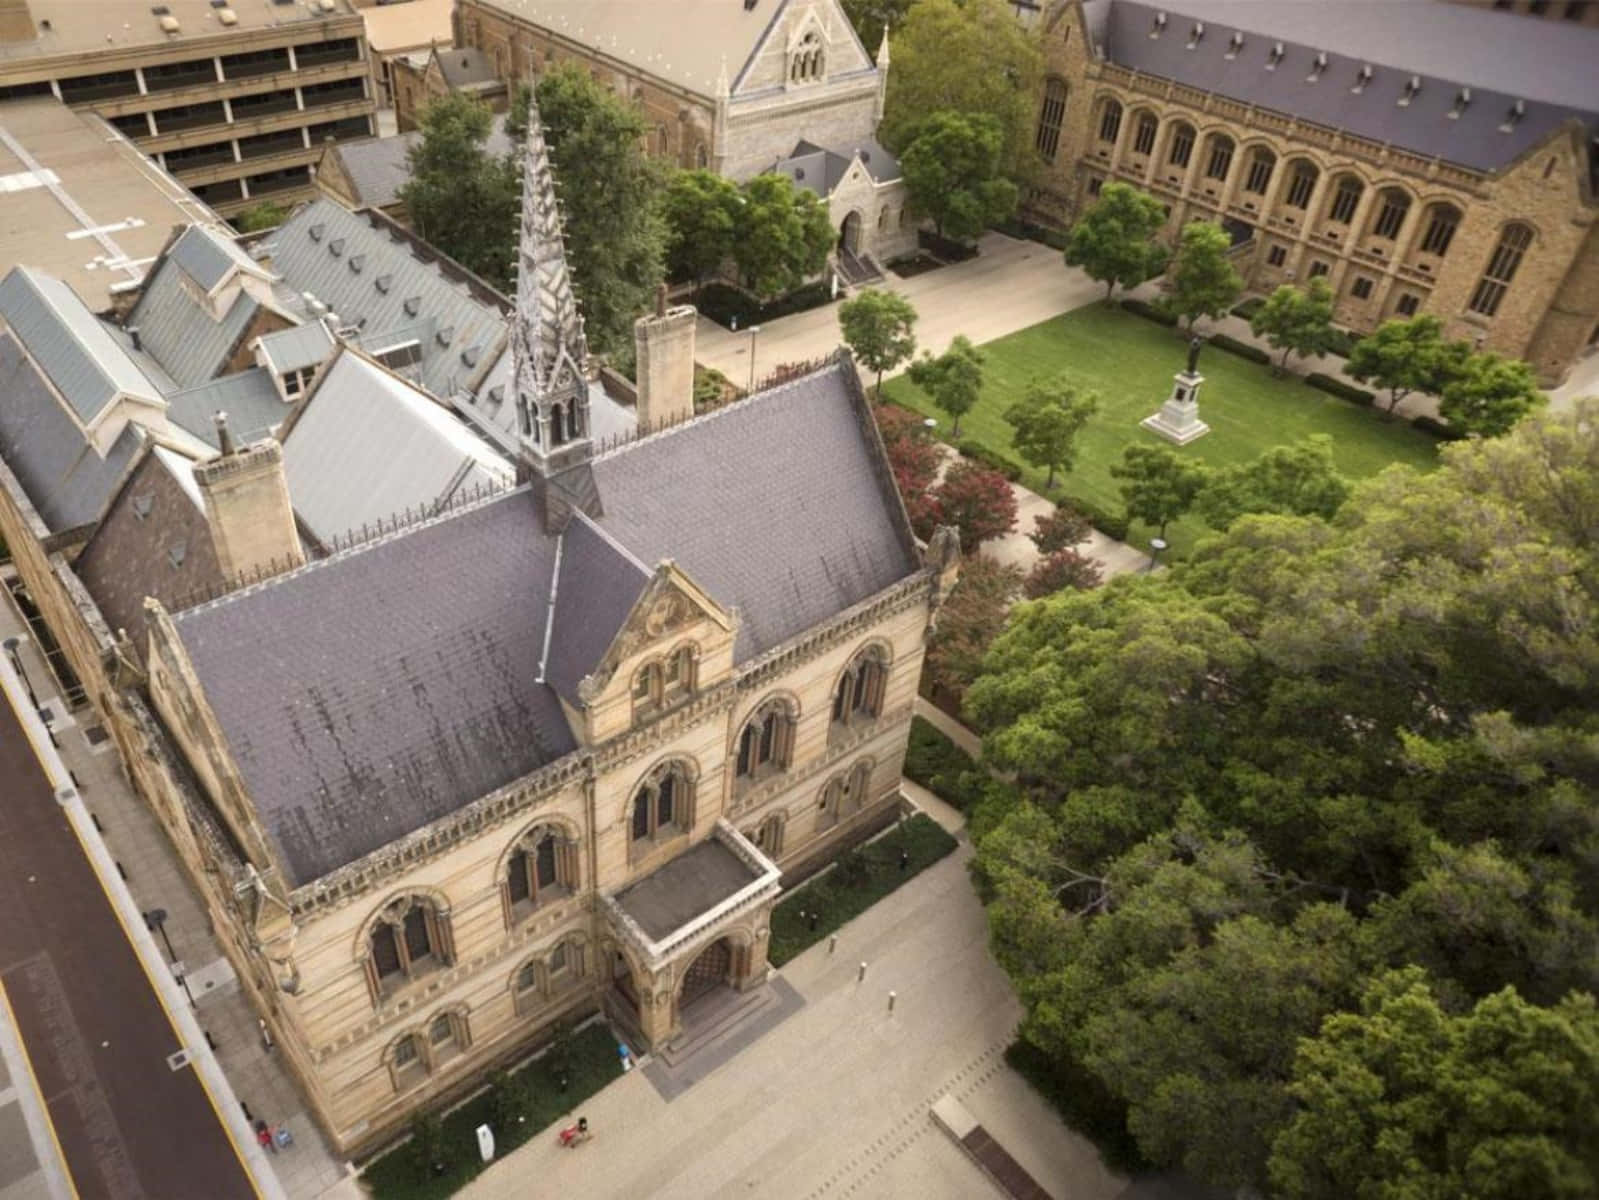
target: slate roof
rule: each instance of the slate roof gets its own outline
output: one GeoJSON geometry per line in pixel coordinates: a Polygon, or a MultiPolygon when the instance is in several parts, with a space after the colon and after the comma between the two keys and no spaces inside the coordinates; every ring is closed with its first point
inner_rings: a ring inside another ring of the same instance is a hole
{"type": "Polygon", "coordinates": [[[176,615],[175,622],[260,814],[281,849],[296,884],[316,879],[571,751],[575,747],[553,691],[536,682],[555,552],[530,490],[523,489],[301,569],[273,582],[176,615]]]}
{"type": "MultiPolygon", "coordinates": [[[[516,405],[507,398],[514,394],[510,384],[513,356],[507,346],[474,392],[456,392],[449,397],[452,407],[485,437],[508,454],[515,455],[520,441],[516,405]]],[[[599,385],[588,388],[590,436],[600,444],[631,437],[637,428],[637,408],[617,403],[599,385]]]]}
{"type": "Polygon", "coordinates": [[[467,47],[441,48],[435,50],[445,80],[452,89],[470,88],[475,85],[499,83],[493,61],[478,49],[467,47]]]}
{"type": "Polygon", "coordinates": [[[51,533],[57,533],[95,523],[132,463],[142,443],[137,427],[130,421],[104,457],[98,454],[11,334],[0,332],[0,454],[23,487],[51,533]]]}
{"type": "Polygon", "coordinates": [[[505,314],[495,302],[472,293],[465,282],[448,276],[439,263],[418,257],[411,243],[374,224],[365,213],[353,213],[328,198],[318,198],[299,209],[270,236],[273,266],[282,277],[284,300],[303,307],[303,293],[310,293],[340,315],[341,325],[360,327],[362,344],[376,349],[390,332],[405,329],[417,337],[423,357],[416,375],[425,388],[436,395],[447,395],[466,384],[476,371],[461,358],[468,348],[489,346],[495,354],[506,338],[505,314]]]}
{"type": "Polygon", "coordinates": [[[890,182],[901,177],[901,170],[897,159],[875,139],[869,139],[848,154],[824,148],[805,140],[799,141],[790,156],[777,162],[771,170],[786,175],[796,183],[826,200],[850,168],[854,154],[860,154],[867,173],[878,183],[890,182]]]}
{"type": "Polygon", "coordinates": [[[347,533],[412,510],[419,514],[477,487],[508,486],[514,481],[514,467],[431,397],[360,354],[345,350],[324,370],[283,434],[284,466],[293,503],[300,521],[325,546],[347,533]]]}
{"type": "Polygon", "coordinates": [[[84,425],[91,422],[121,393],[159,400],[159,391],[117,343],[109,331],[65,283],[24,266],[16,266],[0,282],[0,315],[84,425]]]}
{"type": "Polygon", "coordinates": [[[1478,170],[1501,170],[1574,116],[1593,128],[1599,121],[1599,31],[1458,5],[1346,0],[1288,3],[1272,0],[1190,0],[1161,5],[1115,0],[1105,20],[1104,50],[1119,65],[1478,170]],[[1400,104],[1411,76],[1419,77],[1420,89],[1408,104],[1400,104]],[[1159,37],[1150,36],[1157,12],[1166,12],[1167,24],[1159,37]],[[1203,37],[1188,50],[1195,21],[1204,23],[1203,37]],[[1242,47],[1229,59],[1233,32],[1243,33],[1242,47]],[[1268,66],[1276,42],[1285,50],[1274,69],[1268,66]],[[1454,117],[1462,87],[1469,88],[1470,100],[1454,117]],[[1373,74],[1357,93],[1360,71],[1367,65],[1373,74]],[[1317,74],[1313,64],[1325,53],[1326,67],[1317,74]],[[1518,101],[1523,114],[1508,119],[1518,101]]]}
{"type": "Polygon", "coordinates": [[[229,418],[229,429],[236,442],[251,442],[272,434],[290,414],[290,406],[283,402],[270,373],[260,366],[252,368],[168,395],[168,419],[215,450],[220,449],[214,421],[216,412],[225,412],[229,418]]]}
{"type": "MultiPolygon", "coordinates": [[[[177,628],[254,799],[300,884],[329,872],[515,779],[574,747],[558,702],[597,662],[648,578],[644,566],[670,558],[722,606],[739,608],[738,662],[756,657],[917,572],[921,565],[851,363],[842,356],[820,371],[604,454],[592,463],[605,511],[593,524],[577,514],[558,537],[545,532],[544,511],[526,486],[176,616],[177,628]],[[539,682],[546,635],[551,639],[546,685],[539,682]]],[[[299,503],[293,464],[298,422],[285,435],[291,488],[299,503]]]]}
{"type": "MultiPolygon", "coordinates": [[[[408,153],[422,139],[419,130],[384,137],[339,143],[330,148],[330,153],[339,160],[348,176],[359,205],[387,208],[400,202],[400,191],[410,177],[408,153]]],[[[511,153],[512,147],[505,128],[507,113],[494,115],[489,135],[484,144],[485,152],[496,157],[511,153]]]]}

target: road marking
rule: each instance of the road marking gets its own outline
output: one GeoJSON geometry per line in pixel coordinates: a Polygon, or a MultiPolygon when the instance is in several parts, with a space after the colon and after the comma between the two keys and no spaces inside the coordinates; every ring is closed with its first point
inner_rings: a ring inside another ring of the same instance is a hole
{"type": "Polygon", "coordinates": [[[0,979],[0,1051],[14,1080],[26,1077],[27,1090],[16,1088],[17,1096],[39,1166],[44,1175],[52,1195],[59,1200],[77,1200],[78,1194],[26,1048],[22,1040],[4,983],[0,979]]]}

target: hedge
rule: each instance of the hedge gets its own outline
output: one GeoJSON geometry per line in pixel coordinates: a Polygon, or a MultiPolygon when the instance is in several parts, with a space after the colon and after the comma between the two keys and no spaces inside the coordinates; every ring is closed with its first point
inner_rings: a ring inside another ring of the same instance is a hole
{"type": "Polygon", "coordinates": [[[1125,1174],[1141,1174],[1152,1168],[1127,1126],[1127,1105],[1112,1093],[1099,1077],[1077,1062],[1046,1053],[1020,1038],[1005,1050],[1005,1061],[1053,1107],[1067,1125],[1096,1145],[1106,1165],[1125,1174]]]}
{"type": "Polygon", "coordinates": [[[913,719],[903,770],[906,777],[922,785],[959,810],[966,811],[981,798],[983,778],[975,760],[928,720],[918,716],[913,719]]]}
{"type": "Polygon", "coordinates": [[[1455,441],[1464,439],[1467,435],[1461,431],[1442,421],[1427,415],[1421,415],[1414,418],[1411,423],[1413,427],[1420,431],[1445,441],[1455,441]]]}
{"type": "Polygon", "coordinates": [[[727,328],[731,328],[732,318],[738,317],[738,330],[746,330],[752,325],[826,305],[834,299],[829,283],[820,281],[808,284],[764,303],[739,289],[720,282],[709,283],[700,290],[695,302],[700,314],[727,328]]]}
{"type": "Polygon", "coordinates": [[[968,439],[960,442],[957,448],[960,454],[1002,474],[1009,482],[1019,482],[1024,472],[1021,465],[975,440],[968,439]]]}
{"type": "Polygon", "coordinates": [[[1248,321],[1265,305],[1266,301],[1264,297],[1250,297],[1231,308],[1231,314],[1248,321]]]}
{"type": "Polygon", "coordinates": [[[1258,347],[1223,334],[1213,334],[1208,339],[1208,344],[1221,350],[1260,364],[1270,364],[1272,355],[1258,347]]]}
{"type": "Polygon", "coordinates": [[[1067,230],[1042,226],[1014,218],[994,224],[994,229],[1014,238],[1029,240],[1045,245],[1056,250],[1065,251],[1071,237],[1067,230]]]}
{"type": "Polygon", "coordinates": [[[1306,377],[1306,383],[1312,387],[1355,404],[1368,407],[1374,404],[1374,395],[1369,391],[1350,385],[1339,379],[1320,373],[1314,373],[1306,377]]]}
{"type": "Polygon", "coordinates": [[[1332,334],[1327,353],[1346,358],[1350,355],[1355,345],[1362,339],[1363,335],[1343,329],[1334,328],[1332,334]]]}
{"type": "Polygon", "coordinates": [[[1066,495],[1058,498],[1057,503],[1058,507],[1068,507],[1074,509],[1089,521],[1093,527],[1110,538],[1124,542],[1128,534],[1129,522],[1125,516],[1113,513],[1079,497],[1066,495]]]}
{"type": "Polygon", "coordinates": [[[1122,301],[1122,306],[1125,310],[1168,327],[1174,327],[1178,321],[1178,317],[1159,304],[1155,304],[1135,298],[1127,298],[1122,301]]]}

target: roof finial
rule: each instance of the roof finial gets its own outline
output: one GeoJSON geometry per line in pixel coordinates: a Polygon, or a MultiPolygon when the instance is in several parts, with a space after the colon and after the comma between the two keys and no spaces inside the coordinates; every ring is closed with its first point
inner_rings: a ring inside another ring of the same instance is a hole
{"type": "Polygon", "coordinates": [[[876,65],[880,68],[885,68],[890,65],[889,42],[889,33],[887,24],[885,24],[876,57],[876,65]]]}
{"type": "Polygon", "coordinates": [[[213,416],[218,438],[220,456],[227,456],[235,453],[236,449],[228,427],[228,417],[226,411],[217,411],[213,416]]]}

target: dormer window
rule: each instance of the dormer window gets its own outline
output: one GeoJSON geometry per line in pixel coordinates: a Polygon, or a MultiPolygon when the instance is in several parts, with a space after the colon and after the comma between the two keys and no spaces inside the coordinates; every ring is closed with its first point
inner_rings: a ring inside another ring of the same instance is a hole
{"type": "Polygon", "coordinates": [[[1243,48],[1244,42],[1244,35],[1240,32],[1234,31],[1230,37],[1225,57],[1230,60],[1236,58],[1243,48]]]}
{"type": "Polygon", "coordinates": [[[1168,20],[1166,12],[1157,12],[1153,19],[1151,30],[1149,36],[1153,39],[1159,37],[1164,30],[1168,20]]]}
{"type": "Polygon", "coordinates": [[[1324,52],[1318,52],[1313,61],[1311,71],[1307,78],[1307,82],[1316,83],[1327,68],[1328,62],[1328,55],[1324,52]]]}
{"type": "Polygon", "coordinates": [[[1525,115],[1526,108],[1524,100],[1517,99],[1507,111],[1505,119],[1498,128],[1500,132],[1508,133],[1513,131],[1525,115]]]}
{"type": "Polygon", "coordinates": [[[1275,42],[1268,53],[1268,60],[1266,64],[1266,69],[1270,70],[1274,70],[1282,60],[1285,54],[1285,48],[1283,42],[1275,42]]]}
{"type": "Polygon", "coordinates": [[[1471,102],[1472,96],[1470,88],[1462,87],[1457,93],[1449,115],[1450,119],[1457,119],[1464,113],[1471,102]]]}
{"type": "Polygon", "coordinates": [[[1398,105],[1402,107],[1408,106],[1419,94],[1422,85],[1419,76],[1412,75],[1405,83],[1401,97],[1398,101],[1398,105]]]}
{"type": "Polygon", "coordinates": [[[790,54],[789,67],[789,78],[791,83],[808,83],[821,81],[825,73],[825,54],[819,33],[813,29],[807,32],[790,54]]]}
{"type": "Polygon", "coordinates": [[[1185,48],[1190,51],[1196,49],[1204,35],[1205,29],[1203,22],[1195,22],[1191,29],[1190,38],[1185,48]]]}
{"type": "Polygon", "coordinates": [[[682,646],[661,658],[651,660],[640,667],[634,676],[632,690],[635,716],[665,708],[690,695],[693,691],[695,658],[692,646],[682,646]]]}
{"type": "Polygon", "coordinates": [[[1373,77],[1373,69],[1369,64],[1365,64],[1358,70],[1355,84],[1351,87],[1351,92],[1355,94],[1362,94],[1373,77]]]}

